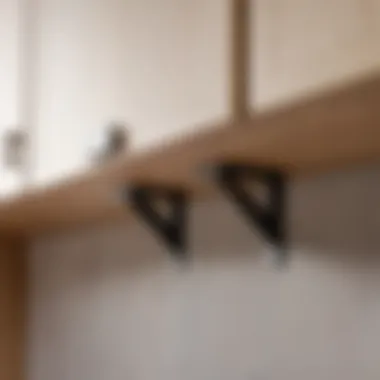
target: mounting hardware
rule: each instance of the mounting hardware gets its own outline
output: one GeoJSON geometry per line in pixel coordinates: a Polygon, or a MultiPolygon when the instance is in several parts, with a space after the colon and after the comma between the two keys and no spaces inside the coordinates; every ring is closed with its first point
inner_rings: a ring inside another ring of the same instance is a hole
{"type": "Polygon", "coordinates": [[[242,212],[250,223],[255,225],[269,242],[277,247],[280,258],[283,262],[285,250],[285,206],[286,180],[285,175],[277,170],[249,165],[241,164],[220,164],[214,170],[215,180],[220,188],[226,195],[229,199],[233,201],[242,212]],[[248,180],[252,181],[256,181],[264,185],[267,191],[267,199],[263,202],[259,201],[248,189],[248,180]]]}
{"type": "Polygon", "coordinates": [[[172,254],[178,258],[184,258],[186,249],[186,235],[187,221],[188,199],[184,191],[176,189],[158,186],[133,186],[135,187],[125,189],[124,196],[125,201],[131,204],[133,209],[162,239],[169,248],[172,254]],[[160,203],[163,203],[168,208],[167,212],[160,212],[160,203]]]}

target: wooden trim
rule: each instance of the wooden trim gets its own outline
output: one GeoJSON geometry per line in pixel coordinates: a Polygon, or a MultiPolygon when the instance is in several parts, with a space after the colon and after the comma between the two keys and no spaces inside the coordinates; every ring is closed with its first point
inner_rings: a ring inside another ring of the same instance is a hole
{"type": "Polygon", "coordinates": [[[231,107],[233,119],[237,121],[241,121],[246,120],[249,116],[249,78],[251,69],[250,66],[250,24],[251,18],[250,11],[250,0],[231,0],[231,82],[231,107]]]}
{"type": "Polygon", "coordinates": [[[26,324],[26,246],[23,241],[12,241],[0,239],[0,346],[0,380],[26,380],[25,365],[25,360],[26,340],[25,338],[26,324]]]}

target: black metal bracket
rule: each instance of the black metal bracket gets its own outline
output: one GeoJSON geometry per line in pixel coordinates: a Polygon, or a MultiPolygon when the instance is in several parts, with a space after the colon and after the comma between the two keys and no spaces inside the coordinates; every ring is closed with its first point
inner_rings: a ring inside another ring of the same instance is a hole
{"type": "Polygon", "coordinates": [[[222,164],[215,167],[215,179],[219,187],[227,197],[235,203],[240,211],[244,214],[247,220],[260,230],[264,237],[277,248],[281,261],[284,257],[286,237],[285,224],[285,212],[286,180],[285,175],[277,170],[242,164],[222,164]],[[255,181],[265,186],[267,195],[264,201],[258,200],[252,192],[249,187],[255,181]]]}
{"type": "Polygon", "coordinates": [[[186,240],[187,224],[188,198],[184,191],[165,187],[155,186],[136,186],[134,187],[125,189],[124,200],[131,205],[133,210],[141,217],[152,230],[156,232],[170,250],[171,254],[178,258],[184,258],[187,244],[186,240]],[[164,212],[160,211],[161,202],[165,208],[164,212]]]}

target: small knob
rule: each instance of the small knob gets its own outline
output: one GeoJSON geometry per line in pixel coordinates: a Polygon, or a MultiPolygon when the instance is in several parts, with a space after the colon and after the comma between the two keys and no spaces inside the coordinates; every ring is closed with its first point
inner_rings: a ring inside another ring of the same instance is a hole
{"type": "Polygon", "coordinates": [[[96,162],[100,164],[106,162],[111,159],[122,153],[127,152],[129,147],[129,131],[126,125],[119,122],[112,122],[105,128],[103,137],[101,143],[94,157],[96,162]]]}
{"type": "Polygon", "coordinates": [[[3,160],[6,167],[16,170],[19,170],[23,168],[25,164],[27,143],[26,133],[20,129],[14,128],[6,131],[3,140],[3,148],[4,155],[3,160]]]}
{"type": "Polygon", "coordinates": [[[107,145],[106,147],[107,155],[113,156],[125,151],[128,149],[129,137],[128,130],[125,125],[118,123],[111,123],[107,128],[107,145]]]}

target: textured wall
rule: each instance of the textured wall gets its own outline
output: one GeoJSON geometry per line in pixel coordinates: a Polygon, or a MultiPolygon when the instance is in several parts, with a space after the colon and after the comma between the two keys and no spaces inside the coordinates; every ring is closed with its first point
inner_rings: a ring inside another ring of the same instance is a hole
{"type": "Polygon", "coordinates": [[[378,196],[380,192],[380,169],[373,168],[291,183],[289,223],[290,227],[291,259],[287,269],[279,271],[271,263],[271,252],[237,215],[232,207],[222,200],[195,205],[192,215],[192,250],[194,257],[192,265],[182,268],[168,258],[164,250],[144,227],[138,224],[50,237],[36,242],[31,256],[32,282],[29,371],[31,380],[241,380],[249,379],[288,380],[371,380],[380,378],[380,297],[380,217],[378,196]]]}

